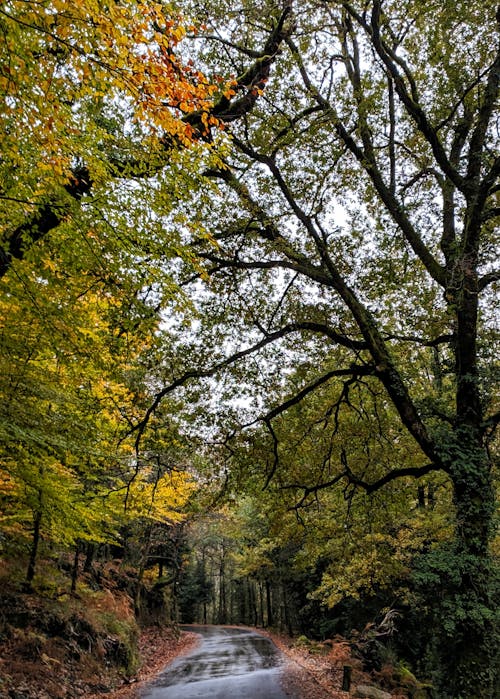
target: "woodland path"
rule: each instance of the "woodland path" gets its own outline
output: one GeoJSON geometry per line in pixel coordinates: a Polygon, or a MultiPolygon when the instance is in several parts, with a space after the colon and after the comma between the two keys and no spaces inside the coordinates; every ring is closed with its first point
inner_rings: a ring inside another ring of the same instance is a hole
{"type": "Polygon", "coordinates": [[[251,630],[218,626],[183,627],[202,636],[201,643],[187,655],[176,660],[150,685],[140,694],[143,699],[290,699],[290,694],[285,693],[280,684],[283,655],[269,639],[251,630]]]}

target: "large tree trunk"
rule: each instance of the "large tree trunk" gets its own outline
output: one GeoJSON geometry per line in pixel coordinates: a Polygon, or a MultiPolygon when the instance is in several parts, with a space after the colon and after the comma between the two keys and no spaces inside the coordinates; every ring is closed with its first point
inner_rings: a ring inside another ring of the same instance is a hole
{"type": "Polygon", "coordinates": [[[494,699],[495,671],[498,647],[494,639],[494,625],[491,612],[494,606],[491,598],[493,567],[488,548],[494,508],[494,492],[492,484],[490,463],[482,446],[475,446],[469,435],[462,433],[452,470],[456,516],[455,548],[449,562],[448,576],[450,581],[445,589],[443,603],[444,610],[443,623],[449,637],[443,648],[444,686],[449,697],[455,699],[494,699]]]}

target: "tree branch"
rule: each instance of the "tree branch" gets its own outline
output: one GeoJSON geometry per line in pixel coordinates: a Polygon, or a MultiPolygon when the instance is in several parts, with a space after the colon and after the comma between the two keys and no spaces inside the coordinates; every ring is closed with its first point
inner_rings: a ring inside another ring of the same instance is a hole
{"type": "Polygon", "coordinates": [[[60,196],[40,204],[39,208],[22,224],[6,235],[6,239],[0,250],[0,279],[4,276],[10,267],[13,259],[22,259],[27,249],[56,227],[63,221],[74,201],[78,201],[92,188],[92,181],[88,170],[84,167],[73,170],[71,179],[64,187],[65,192],[72,198],[65,200],[60,196]]]}
{"type": "Polygon", "coordinates": [[[313,392],[322,385],[328,382],[331,378],[338,377],[349,376],[355,379],[359,377],[373,375],[375,372],[375,367],[371,364],[357,365],[353,364],[349,368],[333,370],[324,374],[306,386],[293,396],[281,404],[269,411],[265,416],[258,418],[258,421],[262,421],[267,422],[272,420],[279,415],[285,412],[290,408],[299,403],[308,395],[313,392]]]}
{"type": "Polygon", "coordinates": [[[347,2],[343,2],[343,6],[368,34],[377,53],[393,80],[396,91],[407,112],[415,122],[418,128],[429,144],[436,160],[443,171],[461,192],[466,192],[466,181],[451,164],[436,131],[432,126],[420,104],[415,82],[411,72],[404,61],[383,41],[380,29],[380,20],[382,4],[381,0],[374,0],[370,24],[347,2]],[[408,82],[411,91],[408,91],[403,75],[408,82]],[[404,72],[402,76],[399,67],[404,72]]]}
{"type": "MultiPolygon", "coordinates": [[[[210,177],[216,177],[226,182],[240,198],[250,214],[261,223],[262,229],[256,232],[264,239],[273,242],[275,251],[284,255],[290,261],[285,265],[290,269],[300,272],[311,279],[321,284],[332,287],[333,283],[331,276],[324,267],[312,264],[307,256],[297,251],[280,232],[275,224],[263,208],[252,196],[247,186],[235,176],[232,170],[228,167],[222,170],[209,170],[205,174],[210,177]]],[[[254,263],[243,263],[236,259],[236,265],[249,264],[254,263]]],[[[219,258],[217,263],[222,264],[223,260],[219,258]]]]}
{"type": "Polygon", "coordinates": [[[478,286],[479,291],[483,291],[488,285],[497,281],[500,281],[500,269],[486,274],[481,278],[479,279],[478,286]]]}
{"type": "MultiPolygon", "coordinates": [[[[392,400],[401,418],[403,423],[429,458],[439,460],[434,441],[430,436],[424,423],[395,364],[388,347],[371,312],[363,303],[331,260],[329,260],[327,271],[320,268],[321,274],[328,273],[322,283],[334,289],[352,314],[372,356],[376,367],[376,375],[384,386],[392,400]]],[[[261,221],[267,233],[265,238],[273,242],[276,251],[281,252],[302,266],[302,273],[317,281],[318,268],[310,264],[306,256],[296,251],[280,233],[275,224],[263,208],[252,199],[248,188],[227,168],[213,173],[227,182],[240,197],[252,216],[261,221]]]]}
{"type": "Polygon", "coordinates": [[[383,203],[415,253],[434,280],[439,284],[444,287],[446,280],[445,270],[437,261],[431,253],[414,227],[405,212],[403,207],[385,183],[381,173],[376,163],[373,153],[358,145],[336,112],[334,108],[321,94],[313,84],[308,74],[296,45],[289,38],[287,42],[295,58],[305,86],[309,93],[322,107],[325,113],[330,115],[335,130],[342,141],[371,179],[383,203]]]}
{"type": "MultiPolygon", "coordinates": [[[[260,52],[256,52],[257,56],[253,64],[237,78],[234,89],[236,93],[245,93],[240,97],[229,99],[223,95],[212,109],[211,113],[224,123],[229,123],[238,119],[252,110],[260,94],[269,78],[271,67],[279,53],[282,43],[290,36],[294,29],[292,14],[293,0],[285,0],[283,11],[274,29],[269,35],[264,47],[260,52]]],[[[188,123],[200,125],[202,121],[197,122],[196,114],[186,116],[188,123]]]]}
{"type": "Polygon", "coordinates": [[[431,340],[427,340],[416,336],[410,336],[387,333],[384,336],[389,340],[395,340],[399,341],[416,343],[426,347],[436,347],[441,344],[448,344],[454,341],[454,335],[450,334],[443,334],[431,340]]]}
{"type": "Polygon", "coordinates": [[[386,474],[379,479],[371,483],[365,481],[356,477],[352,472],[347,465],[345,474],[352,484],[364,490],[369,494],[377,491],[387,484],[397,479],[404,477],[412,477],[418,479],[432,472],[444,470],[442,465],[432,463],[419,467],[411,467],[396,469],[386,474]]]}
{"type": "Polygon", "coordinates": [[[273,442],[273,463],[269,472],[266,477],[266,480],[261,490],[266,490],[274,476],[278,467],[279,463],[279,454],[278,450],[279,442],[270,420],[264,420],[265,424],[271,435],[273,442]]]}
{"type": "Polygon", "coordinates": [[[298,322],[289,324],[275,331],[266,334],[260,341],[245,349],[237,352],[205,369],[193,369],[185,372],[171,383],[156,394],[143,419],[134,426],[128,434],[137,433],[136,444],[137,448],[151,417],[157,409],[165,397],[186,384],[192,379],[210,378],[220,371],[248,356],[257,352],[268,345],[292,333],[303,331],[323,334],[336,343],[354,350],[366,349],[366,344],[341,335],[328,326],[319,323],[309,322],[298,322]]]}
{"type": "Polygon", "coordinates": [[[310,486],[295,483],[280,487],[283,489],[294,489],[303,490],[303,495],[299,501],[289,509],[294,510],[306,506],[306,500],[311,495],[332,487],[339,483],[341,480],[346,479],[350,484],[362,489],[368,494],[374,493],[392,481],[405,477],[412,477],[418,479],[432,472],[442,470],[442,468],[431,463],[421,467],[412,467],[396,469],[377,480],[371,483],[367,482],[362,479],[355,476],[349,468],[346,462],[345,457],[342,460],[345,469],[330,480],[310,486]]]}
{"type": "Polygon", "coordinates": [[[313,486],[305,486],[297,483],[284,486],[280,486],[282,490],[289,490],[294,489],[299,490],[303,490],[303,495],[299,501],[294,506],[289,508],[289,510],[296,510],[306,506],[306,500],[310,495],[315,494],[323,490],[331,488],[347,476],[347,475],[344,471],[333,478],[325,482],[320,483],[313,486]]]}
{"type": "Polygon", "coordinates": [[[485,145],[487,131],[493,114],[497,104],[500,80],[500,47],[499,47],[494,61],[489,72],[487,82],[483,94],[477,122],[470,138],[468,159],[467,178],[471,185],[475,185],[478,181],[481,173],[483,162],[483,153],[485,145]]]}
{"type": "Polygon", "coordinates": [[[488,417],[483,423],[482,427],[483,431],[490,429],[493,433],[500,423],[500,411],[488,417]]]}
{"type": "MultiPolygon", "coordinates": [[[[279,53],[280,47],[293,30],[292,11],[292,0],[284,0],[283,5],[284,9],[276,25],[270,33],[262,50],[256,52],[257,58],[242,75],[237,78],[234,89],[238,94],[231,98],[221,95],[210,110],[209,114],[226,123],[240,118],[252,110],[270,74],[271,68],[279,53]]],[[[36,212],[7,236],[6,242],[0,250],[0,279],[7,272],[13,259],[21,259],[29,247],[40,240],[63,221],[74,202],[64,204],[53,201],[44,202],[36,212]]],[[[164,153],[153,169],[144,170],[144,165],[142,161],[113,162],[113,158],[109,155],[109,161],[114,167],[116,176],[144,177],[153,175],[155,171],[164,168],[168,161],[168,154],[172,149],[180,146],[173,138],[163,140],[164,153]],[[138,167],[137,173],[133,170],[138,167]]],[[[74,171],[71,178],[64,188],[74,201],[78,201],[92,190],[92,176],[84,166],[74,171]]],[[[206,126],[202,118],[202,112],[196,112],[184,116],[183,120],[199,132],[201,139],[206,131],[206,126]]]]}

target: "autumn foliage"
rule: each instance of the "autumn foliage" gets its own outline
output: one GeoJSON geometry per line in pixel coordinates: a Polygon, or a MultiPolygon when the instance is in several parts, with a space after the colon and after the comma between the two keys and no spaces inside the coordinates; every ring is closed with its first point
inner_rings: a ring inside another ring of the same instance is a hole
{"type": "Polygon", "coordinates": [[[210,107],[214,87],[201,72],[181,61],[175,51],[187,31],[195,32],[194,27],[185,26],[180,17],[172,14],[163,4],[131,1],[105,3],[87,1],[75,3],[64,0],[46,2],[12,2],[0,11],[3,39],[0,49],[0,89],[2,96],[2,173],[12,181],[13,167],[17,171],[16,184],[31,184],[31,196],[40,195],[40,178],[47,180],[69,175],[79,159],[89,167],[89,156],[101,160],[99,155],[112,139],[105,122],[115,114],[125,112],[130,120],[129,130],[139,128],[142,132],[160,138],[166,134],[188,145],[192,137],[192,128],[180,119],[183,113],[210,107]]]}
{"type": "MultiPolygon", "coordinates": [[[[197,30],[166,4],[131,1],[109,2],[55,0],[44,2],[12,2],[0,8],[0,140],[0,235],[4,273],[13,256],[23,259],[2,282],[0,301],[0,397],[0,483],[1,523],[8,555],[22,550],[29,558],[28,583],[33,579],[41,545],[53,544],[66,549],[117,540],[119,529],[132,522],[172,523],[182,518],[181,509],[193,490],[191,478],[181,472],[174,474],[137,451],[130,430],[148,404],[148,386],[139,366],[143,354],[154,351],[159,319],[146,300],[148,280],[142,270],[134,271],[145,251],[130,237],[137,232],[130,206],[121,225],[109,206],[119,187],[129,188],[132,176],[144,177],[154,159],[153,175],[164,150],[191,146],[196,140],[195,129],[182,118],[196,109],[205,124],[216,88],[191,61],[180,58],[177,51],[186,34],[197,30]],[[105,198],[109,204],[104,215],[100,202],[105,198]],[[71,206],[86,196],[81,209],[71,206]],[[43,245],[32,245],[43,236],[43,245]]],[[[156,451],[168,450],[174,438],[166,434],[156,442],[156,451]]]]}

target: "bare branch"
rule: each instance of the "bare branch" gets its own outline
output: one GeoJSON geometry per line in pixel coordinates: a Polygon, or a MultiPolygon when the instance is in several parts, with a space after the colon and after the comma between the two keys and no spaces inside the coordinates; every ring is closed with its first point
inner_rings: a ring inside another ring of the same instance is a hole
{"type": "Polygon", "coordinates": [[[497,281],[500,281],[500,269],[489,273],[480,278],[478,283],[478,287],[479,291],[483,291],[488,285],[497,281]]]}

